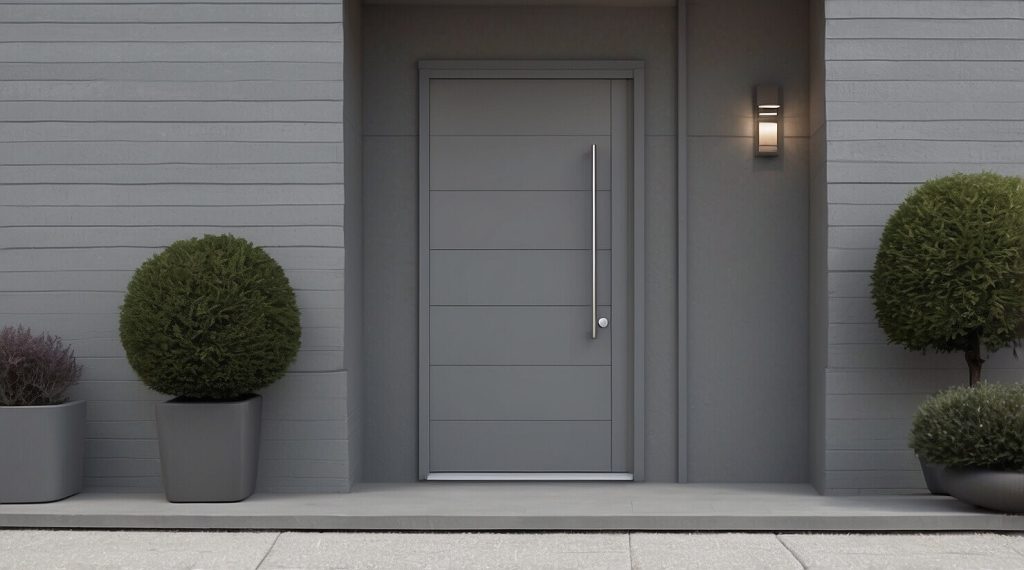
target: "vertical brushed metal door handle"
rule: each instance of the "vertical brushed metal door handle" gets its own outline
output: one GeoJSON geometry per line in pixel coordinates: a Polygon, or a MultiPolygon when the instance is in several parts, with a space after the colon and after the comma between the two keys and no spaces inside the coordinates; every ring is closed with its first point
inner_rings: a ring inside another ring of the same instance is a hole
{"type": "Polygon", "coordinates": [[[596,339],[598,327],[597,316],[597,279],[596,256],[597,248],[596,207],[596,145],[592,145],[592,162],[591,166],[592,198],[592,221],[591,274],[592,296],[591,302],[592,332],[592,339],[596,339]]]}

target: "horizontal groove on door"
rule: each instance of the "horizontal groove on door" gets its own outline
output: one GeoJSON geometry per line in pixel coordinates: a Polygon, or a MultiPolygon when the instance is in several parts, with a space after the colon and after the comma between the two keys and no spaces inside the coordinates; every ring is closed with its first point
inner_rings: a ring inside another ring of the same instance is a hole
{"type": "Polygon", "coordinates": [[[430,471],[551,471],[606,472],[611,470],[610,421],[430,421],[430,471]]]}
{"type": "MultiPolygon", "coordinates": [[[[591,245],[591,192],[518,192],[430,192],[430,218],[430,249],[589,249],[591,245]]],[[[610,192],[602,192],[597,195],[598,219],[598,247],[605,250],[611,247],[610,192]]]]}
{"type": "Polygon", "coordinates": [[[433,366],[431,370],[430,417],[435,420],[611,420],[611,368],[607,366],[463,366],[459,367],[433,366]]]}
{"type": "Polygon", "coordinates": [[[431,92],[430,129],[432,135],[517,134],[565,134],[576,135],[609,134],[611,130],[610,93],[607,80],[570,80],[560,81],[544,80],[458,79],[454,80],[432,79],[430,87],[431,92]]]}
{"type": "Polygon", "coordinates": [[[530,473],[522,472],[435,472],[430,474],[425,478],[429,481],[620,481],[624,482],[633,481],[634,477],[632,473],[618,472],[534,472],[530,473]]]}
{"type": "MultiPolygon", "coordinates": [[[[590,250],[435,250],[431,252],[430,301],[432,305],[518,305],[523,306],[546,305],[581,306],[590,304],[590,275],[591,267],[590,250]]],[[[598,303],[608,305],[611,299],[611,251],[598,252],[598,303]]]]}
{"type": "MultiPolygon", "coordinates": [[[[595,339],[590,338],[590,307],[430,307],[429,331],[431,365],[611,365],[611,331],[607,329],[595,339]]],[[[609,306],[598,306],[599,315],[610,315],[609,306]]]]}
{"type": "Polygon", "coordinates": [[[493,136],[489,137],[464,136],[460,137],[430,137],[430,191],[442,189],[458,190],[503,191],[590,190],[592,183],[591,170],[591,146],[597,144],[598,158],[596,175],[597,190],[610,191],[610,137],[546,137],[524,136],[511,137],[493,136]]]}

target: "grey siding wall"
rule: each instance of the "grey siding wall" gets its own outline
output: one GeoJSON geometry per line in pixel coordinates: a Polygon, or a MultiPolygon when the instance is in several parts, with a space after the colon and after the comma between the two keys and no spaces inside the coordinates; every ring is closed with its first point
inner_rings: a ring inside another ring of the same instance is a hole
{"type": "Polygon", "coordinates": [[[56,0],[52,3],[8,2],[0,12],[0,320],[62,335],[75,349],[86,371],[74,395],[88,400],[87,485],[96,490],[158,490],[159,464],[152,405],[163,397],[144,388],[128,365],[117,337],[118,308],[132,270],[171,241],[207,233],[231,232],[259,243],[285,267],[299,297],[304,323],[302,353],[286,378],[266,390],[259,488],[276,491],[344,490],[347,486],[346,376],[343,367],[343,293],[345,254],[343,234],[342,5],[336,2],[134,2],[126,4],[56,0]]]}
{"type": "Polygon", "coordinates": [[[676,295],[675,53],[675,12],[669,8],[650,9],[545,7],[387,6],[364,6],[365,92],[364,130],[366,371],[366,439],[365,478],[369,481],[411,481],[417,478],[417,120],[417,60],[427,59],[642,59],[647,63],[647,304],[647,476],[654,481],[676,481],[676,295]]]}
{"type": "Polygon", "coordinates": [[[695,482],[804,482],[808,473],[808,389],[807,368],[808,346],[808,101],[807,0],[698,0],[688,2],[688,182],[689,208],[688,233],[688,355],[688,480],[695,482]],[[783,86],[785,139],[781,156],[771,160],[752,156],[752,87],[763,81],[783,86]]]}
{"type": "MultiPolygon", "coordinates": [[[[910,189],[927,179],[958,171],[990,170],[1011,174],[1024,175],[1024,3],[1015,1],[959,0],[954,1],[826,0],[825,29],[827,128],[829,341],[826,390],[826,460],[823,489],[831,493],[888,493],[918,491],[924,487],[915,459],[905,444],[911,415],[923,397],[943,387],[966,382],[966,367],[959,355],[918,355],[889,345],[874,319],[868,281],[883,223],[910,189]]],[[[986,365],[985,378],[996,381],[1019,381],[1022,367],[1007,351],[994,355],[986,365]]]]}

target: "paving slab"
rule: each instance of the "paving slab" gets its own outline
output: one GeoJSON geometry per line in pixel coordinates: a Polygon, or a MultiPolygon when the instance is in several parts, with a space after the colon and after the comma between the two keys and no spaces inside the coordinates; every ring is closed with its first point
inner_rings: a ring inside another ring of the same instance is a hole
{"type": "Polygon", "coordinates": [[[450,569],[559,569],[578,568],[592,570],[630,570],[629,536],[625,533],[611,534],[607,533],[585,534],[567,533],[545,534],[471,533],[449,534],[372,533],[283,533],[259,569],[406,569],[427,570],[450,569]]]}
{"type": "Polygon", "coordinates": [[[996,534],[873,534],[843,535],[833,534],[809,535],[780,535],[779,539],[788,547],[806,568],[912,569],[991,569],[1019,570],[1024,567],[1024,557],[1021,553],[1024,548],[1021,537],[996,534]]]}
{"type": "Polygon", "coordinates": [[[630,546],[634,570],[681,569],[749,570],[760,569],[783,570],[802,570],[802,565],[777,538],[774,534],[742,534],[736,533],[720,534],[636,533],[630,535],[630,546]]]}
{"type": "Polygon", "coordinates": [[[86,569],[141,569],[152,570],[194,568],[206,568],[250,570],[256,568],[269,551],[278,533],[194,532],[153,532],[8,530],[0,532],[0,568],[21,570],[86,569]]]}

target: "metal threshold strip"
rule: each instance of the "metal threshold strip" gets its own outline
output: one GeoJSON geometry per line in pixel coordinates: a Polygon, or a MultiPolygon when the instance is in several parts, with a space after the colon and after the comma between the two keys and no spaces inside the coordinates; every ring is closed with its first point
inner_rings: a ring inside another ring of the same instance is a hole
{"type": "Polygon", "coordinates": [[[577,473],[557,472],[440,472],[428,474],[426,480],[431,481],[633,481],[633,473],[605,473],[583,472],[577,473]]]}

